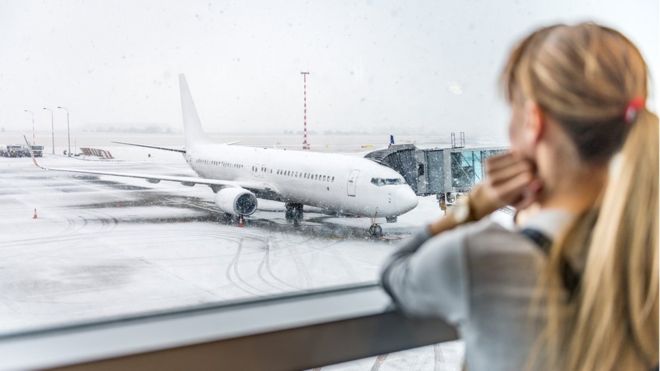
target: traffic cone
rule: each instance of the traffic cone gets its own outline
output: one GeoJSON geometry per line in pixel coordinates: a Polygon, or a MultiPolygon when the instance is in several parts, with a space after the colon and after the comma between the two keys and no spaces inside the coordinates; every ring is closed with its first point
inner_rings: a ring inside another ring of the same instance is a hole
{"type": "Polygon", "coordinates": [[[245,225],[245,218],[241,215],[240,217],[239,215],[238,224],[239,222],[239,227],[244,227],[245,225]]]}
{"type": "Polygon", "coordinates": [[[33,217],[33,219],[37,219],[38,218],[37,214],[37,210],[35,207],[34,211],[32,219],[33,217]]]}

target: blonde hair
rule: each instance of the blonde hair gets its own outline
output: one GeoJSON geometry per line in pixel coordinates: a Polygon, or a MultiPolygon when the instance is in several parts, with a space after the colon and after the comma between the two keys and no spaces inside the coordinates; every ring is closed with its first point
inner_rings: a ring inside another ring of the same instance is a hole
{"type": "Polygon", "coordinates": [[[638,98],[647,99],[647,67],[638,49],[622,34],[612,29],[591,23],[572,25],[555,25],[538,30],[527,37],[512,52],[502,76],[503,85],[510,102],[516,92],[537,103],[546,114],[555,119],[571,139],[582,161],[587,164],[607,164],[617,152],[621,153],[621,165],[611,172],[600,204],[584,213],[553,247],[539,282],[543,290],[547,316],[545,327],[537,343],[543,350],[543,355],[530,362],[534,367],[562,370],[638,370],[649,369],[658,363],[658,116],[641,107],[632,120],[624,117],[631,101],[638,98]],[[570,256],[584,256],[584,268],[576,291],[568,295],[562,275],[570,256]]]}

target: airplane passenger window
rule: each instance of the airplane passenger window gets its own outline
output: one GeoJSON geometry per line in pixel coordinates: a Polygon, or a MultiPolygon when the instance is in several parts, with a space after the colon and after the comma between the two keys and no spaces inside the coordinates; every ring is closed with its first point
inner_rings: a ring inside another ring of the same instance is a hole
{"type": "MultiPolygon", "coordinates": [[[[383,262],[416,230],[444,214],[437,203],[441,196],[465,192],[485,176],[484,159],[509,147],[509,109],[496,84],[509,50],[522,35],[544,24],[592,19],[613,26],[631,37],[651,64],[651,76],[658,77],[659,48],[657,4],[622,6],[620,1],[556,0],[548,3],[505,0],[472,4],[468,2],[278,1],[255,0],[235,2],[191,1],[136,2],[5,0],[0,7],[0,261],[0,335],[40,327],[308,290],[377,281],[383,262]],[[29,161],[29,143],[34,145],[35,160],[42,167],[80,171],[43,170],[29,161]],[[398,198],[408,188],[417,194],[416,203],[398,198]],[[313,182],[291,182],[293,176],[313,182]]],[[[411,361],[387,368],[407,369],[426,361],[411,361]]],[[[434,360],[433,350],[418,359],[434,360]]]]}

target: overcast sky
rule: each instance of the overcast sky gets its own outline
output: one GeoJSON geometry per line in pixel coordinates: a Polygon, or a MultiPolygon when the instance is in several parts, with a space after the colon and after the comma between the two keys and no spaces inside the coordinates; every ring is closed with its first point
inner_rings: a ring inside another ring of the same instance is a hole
{"type": "MultiPolygon", "coordinates": [[[[50,115],[40,108],[62,106],[69,108],[74,131],[105,123],[154,123],[181,130],[177,75],[185,72],[206,131],[221,132],[278,132],[302,129],[302,70],[311,71],[308,87],[309,123],[311,130],[361,130],[382,133],[445,133],[464,130],[469,135],[504,136],[508,112],[495,84],[506,55],[515,41],[535,27],[558,21],[596,20],[618,28],[638,44],[649,62],[658,64],[658,2],[654,0],[450,1],[9,1],[0,1],[0,127],[9,130],[31,128],[30,116],[22,110],[33,109],[39,127],[50,127],[50,115]]],[[[58,127],[65,125],[65,113],[57,110],[55,118],[58,127]]]]}

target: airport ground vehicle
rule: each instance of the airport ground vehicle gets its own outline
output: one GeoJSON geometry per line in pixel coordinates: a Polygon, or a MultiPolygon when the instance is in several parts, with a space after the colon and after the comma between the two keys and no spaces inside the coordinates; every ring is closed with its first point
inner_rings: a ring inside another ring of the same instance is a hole
{"type": "MultiPolygon", "coordinates": [[[[0,157],[30,157],[30,152],[28,148],[24,145],[7,145],[5,146],[0,146],[0,157]]],[[[43,146],[37,145],[33,145],[32,150],[36,158],[37,157],[43,157],[43,146]]]]}

